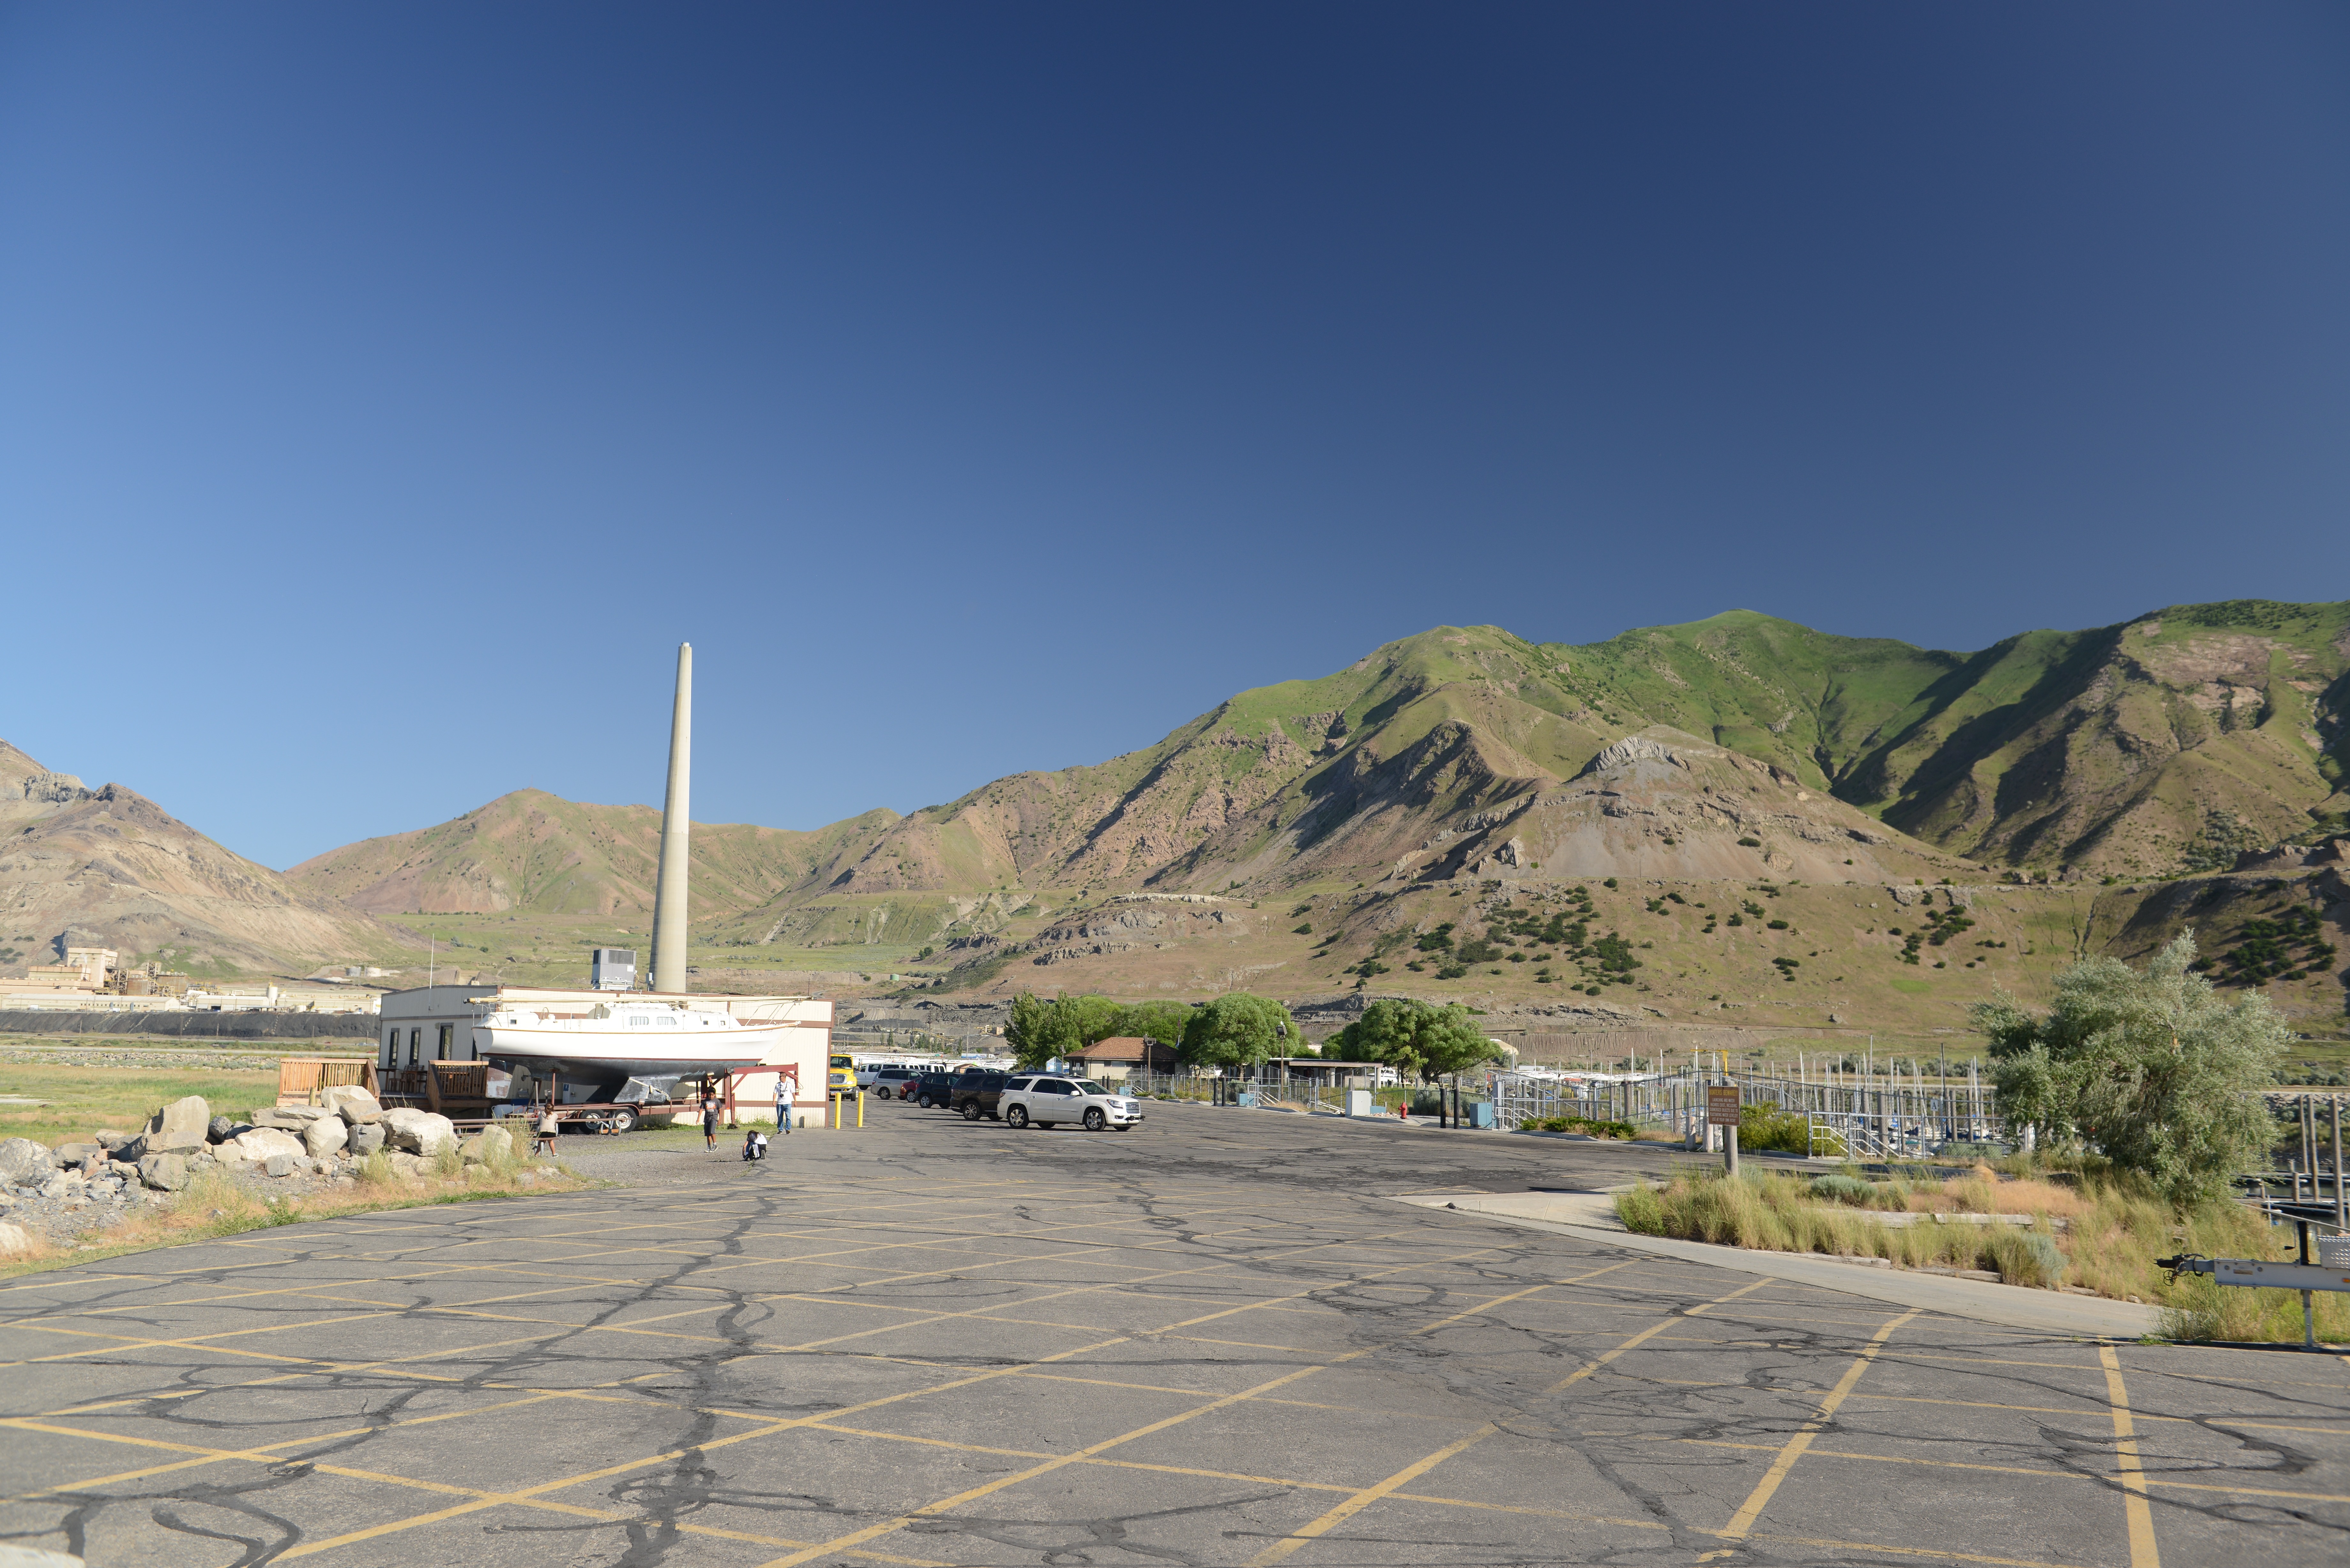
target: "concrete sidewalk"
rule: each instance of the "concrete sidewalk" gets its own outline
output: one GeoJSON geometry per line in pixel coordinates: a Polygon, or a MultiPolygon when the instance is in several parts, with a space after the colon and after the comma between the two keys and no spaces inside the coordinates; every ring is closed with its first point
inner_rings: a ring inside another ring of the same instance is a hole
{"type": "Polygon", "coordinates": [[[2155,1331],[2158,1309],[2097,1298],[1847,1262],[1818,1255],[1775,1252],[1629,1233],[1617,1220],[1612,1193],[1599,1192],[1443,1193],[1401,1196],[1396,1201],[1566,1234],[1743,1272],[1785,1279],[1878,1301],[2039,1332],[2133,1341],[2155,1331]]]}

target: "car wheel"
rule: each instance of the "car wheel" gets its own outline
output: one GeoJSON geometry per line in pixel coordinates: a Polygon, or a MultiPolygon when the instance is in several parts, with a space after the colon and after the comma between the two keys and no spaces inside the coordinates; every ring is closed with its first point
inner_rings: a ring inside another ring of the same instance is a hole
{"type": "Polygon", "coordinates": [[[1097,1132],[1104,1129],[1106,1123],[1106,1116],[1098,1107],[1089,1108],[1084,1113],[1083,1125],[1088,1132],[1097,1132]]]}
{"type": "Polygon", "coordinates": [[[982,1119],[983,1113],[976,1102],[967,1102],[961,1112],[964,1120],[971,1122],[976,1122],[982,1119]]]}
{"type": "Polygon", "coordinates": [[[1028,1114],[1024,1106],[1014,1106],[1003,1113],[1003,1117],[1010,1127],[1016,1129],[1025,1127],[1029,1121],[1028,1114]]]}

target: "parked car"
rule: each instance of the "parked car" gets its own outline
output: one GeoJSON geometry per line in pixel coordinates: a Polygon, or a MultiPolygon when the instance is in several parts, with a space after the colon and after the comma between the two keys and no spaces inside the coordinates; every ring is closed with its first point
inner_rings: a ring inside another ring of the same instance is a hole
{"type": "Polygon", "coordinates": [[[893,1065],[879,1067],[868,1086],[872,1092],[883,1098],[905,1099],[910,1097],[913,1082],[920,1075],[920,1069],[893,1065]]]}
{"type": "Polygon", "coordinates": [[[1046,1075],[1022,1075],[1009,1079],[1001,1094],[998,1113],[1010,1127],[1020,1128],[1032,1124],[1047,1129],[1064,1121],[1078,1125],[1092,1132],[1108,1127],[1127,1131],[1145,1119],[1139,1101],[1113,1092],[1097,1081],[1046,1075]]]}
{"type": "Polygon", "coordinates": [[[999,1099],[1009,1076],[1003,1072],[982,1069],[965,1072],[957,1075],[952,1092],[951,1107],[968,1121],[998,1116],[999,1099]]]}
{"type": "Polygon", "coordinates": [[[912,1083],[907,1096],[914,1101],[922,1108],[949,1108],[952,1106],[956,1085],[965,1075],[941,1070],[922,1072],[912,1083]]]}

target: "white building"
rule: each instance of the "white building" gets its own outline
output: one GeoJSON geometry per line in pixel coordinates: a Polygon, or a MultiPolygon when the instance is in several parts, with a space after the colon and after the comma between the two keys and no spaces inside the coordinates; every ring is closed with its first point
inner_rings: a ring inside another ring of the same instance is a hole
{"type": "MultiPolygon", "coordinates": [[[[445,984],[393,992],[382,996],[377,1040],[379,1067],[401,1070],[433,1060],[477,1061],[482,1054],[473,1031],[478,1022],[504,1007],[517,1005],[556,1012],[575,1005],[580,1013],[615,1000],[613,992],[494,985],[445,984]]],[[[696,1010],[727,1014],[744,1023],[781,1026],[777,1044],[756,1070],[737,1078],[734,1090],[738,1119],[774,1120],[778,1079],[797,1085],[792,1102],[808,1127],[823,1126],[827,1107],[824,1091],[830,1051],[834,1004],[829,1000],[794,996],[739,996],[693,992],[682,1000],[696,1010]]]]}

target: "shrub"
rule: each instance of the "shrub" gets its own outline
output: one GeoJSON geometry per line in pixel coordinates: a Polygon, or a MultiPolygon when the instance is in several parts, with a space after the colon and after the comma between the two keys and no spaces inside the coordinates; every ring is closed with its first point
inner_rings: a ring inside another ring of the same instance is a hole
{"type": "Polygon", "coordinates": [[[1760,848],[1762,845],[1761,839],[1752,836],[1742,836],[1736,842],[1742,846],[1760,848]]]}
{"type": "Polygon", "coordinates": [[[2034,1017],[2006,996],[1971,1009],[1974,1024],[1990,1040],[2000,1101],[2015,1119],[2031,1123],[2054,1143],[2086,1139],[2121,1168],[2144,1173],[2166,1199],[2181,1210],[2220,1198],[2231,1177],[2263,1157],[2272,1136],[2260,1094],[2269,1086],[2292,1034],[2261,992],[2226,1000],[2193,969],[2196,951],[2191,930],[2171,942],[2142,972],[2106,957],[2083,961],[2058,974],[2056,1002],[2044,1017],[2034,1017]]]}
{"type": "Polygon", "coordinates": [[[1841,1173],[1823,1175],[1813,1179],[1809,1187],[1814,1196],[1859,1207],[1866,1207],[1873,1203],[1877,1190],[1872,1183],[1841,1173]]]}
{"type": "Polygon", "coordinates": [[[1741,1107],[1739,1138],[1741,1148],[1754,1150],[1777,1150],[1804,1155],[1810,1154],[1810,1133],[1808,1117],[1767,1105],[1749,1105],[1741,1107]]]}
{"type": "Polygon", "coordinates": [[[1634,1233],[1661,1236],[1666,1234],[1664,1210],[1657,1189],[1642,1183],[1629,1191],[1618,1194],[1616,1200],[1617,1215],[1627,1230],[1634,1233]]]}

